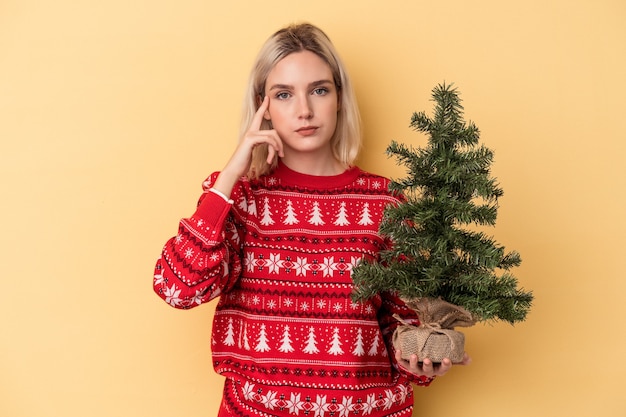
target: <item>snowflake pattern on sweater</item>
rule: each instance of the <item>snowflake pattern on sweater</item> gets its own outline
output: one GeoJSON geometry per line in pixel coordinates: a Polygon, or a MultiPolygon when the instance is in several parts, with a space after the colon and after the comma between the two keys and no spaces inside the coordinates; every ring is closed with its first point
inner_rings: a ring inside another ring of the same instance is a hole
{"type": "Polygon", "coordinates": [[[233,415],[280,416],[298,415],[309,416],[411,416],[412,400],[411,382],[427,386],[431,379],[402,374],[393,365],[393,355],[389,355],[390,337],[398,322],[391,317],[396,314],[417,324],[419,319],[398,299],[390,294],[360,303],[352,301],[352,268],[365,257],[375,258],[386,243],[377,233],[385,207],[399,200],[388,191],[388,180],[353,167],[339,176],[316,177],[298,173],[280,164],[273,173],[253,181],[242,179],[231,193],[232,205],[210,190],[217,173],[206,179],[196,212],[189,218],[181,220],[178,234],[167,242],[155,268],[154,287],[157,294],[173,307],[185,309],[200,305],[216,297],[220,297],[215,313],[211,342],[215,370],[226,377],[222,407],[233,415]]]}

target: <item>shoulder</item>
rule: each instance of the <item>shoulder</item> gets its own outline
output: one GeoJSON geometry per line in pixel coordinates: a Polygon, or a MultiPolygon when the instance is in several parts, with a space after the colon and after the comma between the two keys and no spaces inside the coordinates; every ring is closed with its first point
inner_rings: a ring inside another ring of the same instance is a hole
{"type": "Polygon", "coordinates": [[[359,174],[358,174],[360,178],[362,178],[367,179],[374,182],[379,181],[389,185],[390,181],[387,177],[374,173],[364,170],[361,168],[357,166],[356,165],[353,169],[357,170],[359,174]]]}
{"type": "Polygon", "coordinates": [[[391,202],[397,203],[405,201],[405,196],[400,192],[391,189],[392,180],[384,176],[370,172],[357,168],[359,170],[359,174],[354,182],[357,186],[362,188],[362,192],[365,194],[377,195],[391,202]]]}
{"type": "Polygon", "coordinates": [[[361,188],[367,192],[388,194],[392,195],[396,193],[391,192],[389,188],[391,181],[390,179],[384,176],[363,170],[363,169],[356,167],[354,169],[358,170],[358,174],[354,182],[356,186],[361,188]]]}

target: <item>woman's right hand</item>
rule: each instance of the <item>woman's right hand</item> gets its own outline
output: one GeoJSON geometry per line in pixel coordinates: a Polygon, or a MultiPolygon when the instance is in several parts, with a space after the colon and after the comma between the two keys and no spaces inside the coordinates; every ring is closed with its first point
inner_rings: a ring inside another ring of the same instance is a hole
{"type": "Polygon", "coordinates": [[[221,172],[212,187],[229,197],[236,182],[244,175],[248,172],[251,163],[252,151],[257,145],[268,144],[268,152],[267,163],[271,165],[276,155],[283,158],[283,144],[275,129],[265,130],[261,130],[261,125],[265,112],[268,111],[270,98],[266,96],[254,116],[251,124],[248,130],[240,142],[227,164],[221,172]]]}

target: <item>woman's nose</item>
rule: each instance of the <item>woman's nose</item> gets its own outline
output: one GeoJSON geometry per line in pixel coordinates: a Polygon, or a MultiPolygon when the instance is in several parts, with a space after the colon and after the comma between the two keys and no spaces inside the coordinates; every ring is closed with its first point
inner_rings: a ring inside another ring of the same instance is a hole
{"type": "Polygon", "coordinates": [[[309,101],[308,97],[304,97],[299,100],[299,105],[298,112],[299,118],[306,119],[310,119],[313,115],[312,107],[310,102],[309,101]]]}

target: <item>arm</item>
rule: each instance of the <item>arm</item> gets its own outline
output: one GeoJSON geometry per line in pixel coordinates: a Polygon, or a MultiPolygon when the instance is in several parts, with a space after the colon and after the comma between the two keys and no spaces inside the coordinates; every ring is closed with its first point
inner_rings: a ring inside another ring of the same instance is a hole
{"type": "Polygon", "coordinates": [[[154,291],[171,306],[183,309],[191,308],[211,300],[230,288],[237,280],[241,271],[240,229],[231,209],[232,203],[210,189],[218,175],[214,174],[202,185],[204,190],[195,213],[190,218],[182,219],[179,224],[178,234],[167,241],[156,264],[153,283],[154,291]]]}
{"type": "Polygon", "coordinates": [[[434,375],[430,375],[414,372],[408,367],[404,365],[402,360],[397,354],[392,342],[393,333],[401,323],[393,316],[398,315],[405,321],[418,327],[420,322],[416,313],[405,305],[405,304],[397,295],[390,293],[382,293],[382,304],[379,313],[379,321],[381,328],[393,367],[400,373],[412,382],[421,386],[428,386],[434,378],[434,375]]]}
{"type": "Polygon", "coordinates": [[[157,294],[172,306],[185,309],[197,306],[218,296],[232,286],[241,275],[241,241],[237,225],[231,210],[232,202],[230,195],[237,192],[235,188],[239,180],[248,170],[250,166],[252,151],[256,146],[264,144],[268,146],[268,164],[277,156],[284,156],[282,142],[275,130],[259,130],[265,113],[269,106],[269,97],[265,97],[254,117],[249,129],[240,142],[228,163],[221,172],[210,177],[203,185],[204,191],[196,211],[191,218],[181,220],[178,235],[167,242],[156,265],[154,277],[154,289],[157,294]]]}

